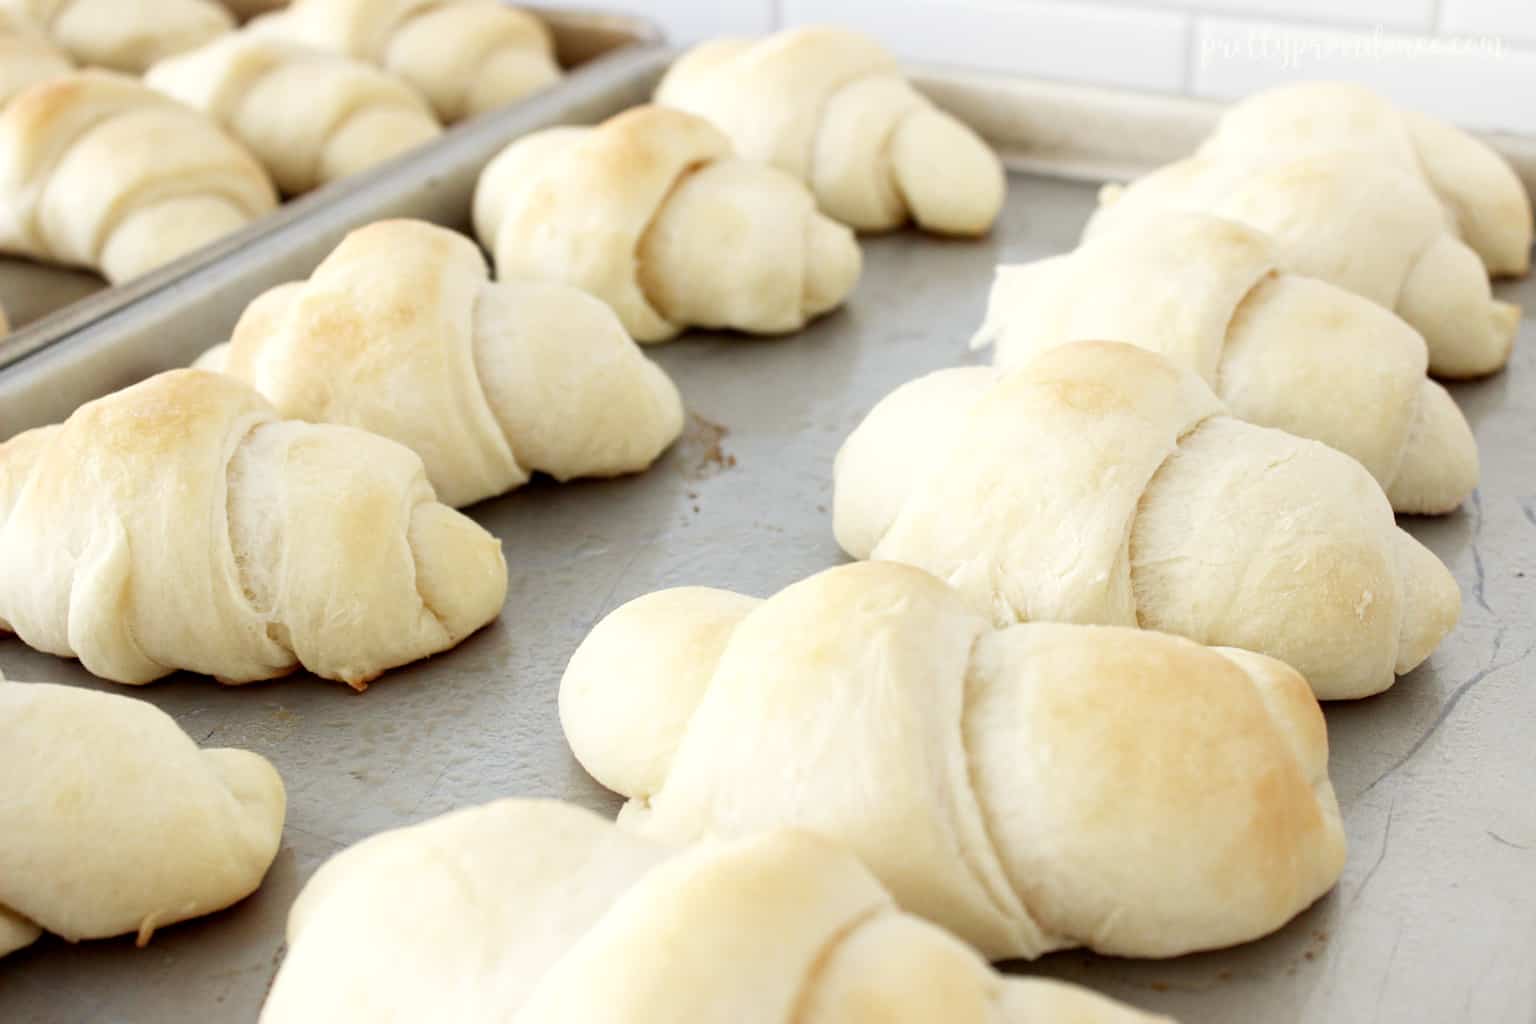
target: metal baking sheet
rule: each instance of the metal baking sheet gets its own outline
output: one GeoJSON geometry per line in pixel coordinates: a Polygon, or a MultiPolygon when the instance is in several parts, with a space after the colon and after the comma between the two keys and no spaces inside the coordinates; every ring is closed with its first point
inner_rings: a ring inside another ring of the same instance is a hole
{"type": "MultiPolygon", "coordinates": [[[[799,335],[777,341],[698,333],[649,351],[679,382],[691,413],[684,439],[644,476],[558,485],[544,480],[470,511],[503,540],[513,578],[501,619],[451,653],[390,673],[362,694],[304,677],[237,689],[182,676],[132,692],[168,710],[202,744],[250,747],[273,760],[289,785],[289,816],[282,849],[262,890],[222,915],[162,930],[143,951],[126,939],[69,946],[52,937],[0,962],[0,1019],[7,1022],[252,1020],[282,956],[284,915],[305,879],[333,852],[376,831],[506,795],[552,796],[611,813],[618,802],[587,777],[568,752],[557,720],[556,689],[567,658],[594,622],[621,602],[663,586],[706,583],[763,595],[842,560],[830,531],[831,463],[840,441],[874,402],[905,379],[964,361],[997,262],[1032,259],[1072,248],[1093,201],[1094,185],[1015,173],[1003,218],[989,239],[964,243],[905,233],[866,240],[866,275],[846,307],[799,335]]],[[[1071,979],[1191,1024],[1362,1024],[1366,1022],[1531,1022],[1536,1011],[1536,762],[1529,727],[1536,718],[1536,445],[1536,323],[1526,319],[1510,370],[1485,382],[1453,387],[1482,444],[1483,486],[1457,515],[1404,522],[1453,568],[1464,589],[1464,621],[1425,665],[1376,699],[1328,706],[1333,772],[1352,844],[1347,868],[1336,890],[1276,935],[1235,949],[1165,961],[1129,961],[1065,952],[1016,969],[1071,979]]],[[[0,668],[12,677],[103,687],[79,667],[0,640],[0,668]]],[[[166,346],[184,356],[218,333],[215,295],[181,328],[169,314],[160,324],[166,346]]],[[[619,88],[584,112],[599,117],[636,98],[636,87],[619,88]]],[[[1536,309],[1536,278],[1498,291],[1536,309]]],[[[343,225],[330,223],[325,242],[288,258],[316,260],[343,225]]],[[[234,290],[223,296],[225,323],[237,312],[234,290]]]]}
{"type": "MultiPolygon", "coordinates": [[[[91,271],[56,266],[19,257],[0,257],[0,302],[15,333],[0,340],[0,368],[69,335],[88,324],[127,308],[191,273],[251,244],[256,238],[343,199],[366,182],[378,185],[381,179],[403,192],[410,192],[419,179],[412,173],[401,174],[406,157],[291,200],[250,226],[140,278],[112,288],[91,271]]],[[[627,48],[659,46],[662,37],[654,23],[645,17],[594,10],[549,8],[518,3],[539,16],[550,27],[558,61],[578,78],[584,77],[608,56],[627,48]]],[[[519,103],[448,131],[447,138],[501,124],[519,103]]],[[[446,144],[439,140],[413,153],[412,157],[446,144]]]]}

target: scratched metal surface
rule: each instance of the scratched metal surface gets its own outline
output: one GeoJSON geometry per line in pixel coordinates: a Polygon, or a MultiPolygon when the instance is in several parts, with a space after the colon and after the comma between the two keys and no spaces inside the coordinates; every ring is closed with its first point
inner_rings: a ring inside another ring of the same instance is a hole
{"type": "MultiPolygon", "coordinates": [[[[451,654],[390,674],[361,696],[306,678],[231,690],[199,678],[177,678],[134,692],[170,712],[201,742],[254,748],[277,764],[289,785],[290,813],[282,850],[262,891],[226,913],[162,931],[144,951],[123,940],[68,946],[52,938],[0,962],[0,1022],[252,1020],[282,954],[284,914],[305,879],[333,851],[379,830],[504,795],[555,796],[607,811],[617,803],[585,775],[566,750],[556,717],[556,686],[567,658],[594,620],[623,601],[661,586],[710,583],[763,595],[842,559],[829,533],[830,465],[840,440],[877,398],[909,377],[968,359],[964,343],[979,320],[993,265],[1069,249],[1093,199],[1090,185],[1016,176],[1005,216],[991,239],[967,244],[907,234],[868,240],[866,277],[846,308],[793,338],[763,342],[699,334],[651,351],[679,381],[693,416],[686,439],[646,475],[617,481],[533,486],[471,510],[505,542],[513,583],[501,620],[451,654]]],[[[1484,486],[1460,514],[1407,525],[1453,567],[1465,590],[1464,622],[1426,665],[1379,698],[1328,708],[1335,780],[1352,841],[1348,867],[1336,891],[1277,935],[1234,950],[1162,962],[1134,962],[1063,953],[1019,969],[1067,977],[1194,1024],[1241,1021],[1257,1024],[1403,1022],[1530,1022],[1536,1014],[1536,764],[1536,673],[1531,655],[1536,604],[1536,330],[1528,320],[1511,369],[1491,382],[1454,388],[1482,442],[1484,486]]],[[[0,643],[0,668],[14,678],[95,684],[75,665],[28,652],[13,640],[0,643]]],[[[1502,290],[1536,308],[1536,282],[1502,290]]]]}

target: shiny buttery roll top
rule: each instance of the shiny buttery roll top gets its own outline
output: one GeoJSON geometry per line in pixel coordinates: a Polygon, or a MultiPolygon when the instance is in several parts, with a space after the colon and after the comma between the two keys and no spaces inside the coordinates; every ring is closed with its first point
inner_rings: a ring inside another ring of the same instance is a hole
{"type": "Polygon", "coordinates": [[[940,1020],[957,1024],[1169,1024],[1070,985],[1046,980],[1000,977],[967,948],[932,926],[900,912],[876,880],[847,852],[807,833],[787,831],[677,851],[632,836],[588,811],[550,801],[502,800],[373,837],[334,857],[309,882],[289,916],[288,953],[261,1015],[262,1024],[419,1021],[622,1024],[676,1021],[692,1024],[928,1024],[940,1020]]]}
{"type": "Polygon", "coordinates": [[[1533,239],[1532,204],[1524,186],[1511,165],[1486,143],[1448,123],[1413,110],[1401,109],[1367,87],[1344,82],[1303,82],[1263,91],[1227,109],[1211,137],[1202,146],[1198,155],[1216,161],[1259,165],[1311,153],[1346,152],[1359,158],[1390,164],[1417,175],[1432,188],[1450,214],[1462,239],[1478,254],[1490,275],[1522,275],[1529,269],[1533,239]]]}
{"type": "Polygon", "coordinates": [[[369,168],[438,136],[443,130],[425,100],[401,80],[369,64],[277,41],[238,34],[224,37],[194,51],[157,63],[144,77],[149,86],[211,116],[252,151],[285,194],[296,195],[369,168]]]}
{"type": "Polygon", "coordinates": [[[780,167],[808,185],[824,213],[862,232],[897,228],[910,219],[929,231],[973,236],[987,232],[1001,209],[1006,186],[1002,165],[983,140],[958,120],[935,107],[906,81],[895,58],[869,37],[841,28],[813,26],[789,29],[761,39],[719,38],[694,47],[674,64],[658,88],[655,102],[703,116],[724,131],[742,157],[780,167]]]}
{"type": "Polygon", "coordinates": [[[285,10],[255,19],[246,29],[249,33],[283,39],[322,51],[350,56],[380,66],[403,79],[428,99],[440,119],[449,124],[504,106],[556,81],[560,76],[549,31],[535,15],[494,0],[296,0],[285,10]]]}
{"type": "Polygon", "coordinates": [[[684,415],[677,389],[665,372],[645,357],[606,305],[576,288],[555,284],[490,280],[484,259],[471,240],[423,221],[378,222],[352,232],[306,281],[280,286],[257,299],[242,317],[229,344],[210,351],[197,364],[242,378],[263,393],[284,417],[357,426],[408,445],[422,457],[429,478],[443,502],[460,507],[519,486],[538,470],[562,480],[636,472],[647,468],[680,434],[684,415]]]}
{"type": "Polygon", "coordinates": [[[857,242],[850,231],[819,213],[804,186],[784,171],[734,158],[727,138],[705,121],[680,111],[642,105],[592,128],[560,127],[537,132],[512,143],[482,173],[473,203],[476,232],[495,258],[498,277],[554,280],[584,288],[612,306],[636,341],[666,341],[689,325],[773,334],[794,331],[843,302],[856,283],[862,262],[857,242]]]}
{"type": "Polygon", "coordinates": [[[1445,388],[1426,379],[1427,351],[1421,335],[1387,309],[1325,282],[1281,272],[1276,244],[1259,230],[1207,214],[1169,210],[1096,234],[1072,253],[999,269],[991,294],[987,317],[972,347],[996,343],[995,365],[1015,369],[1042,352],[1081,339],[1119,340],[1159,353],[1200,374],[1238,418],[1323,442],[1357,459],[1379,481],[1398,513],[1439,514],[1454,510],[1478,484],[1478,453],[1471,429],[1445,388]]]}
{"type": "Polygon", "coordinates": [[[998,624],[1049,621],[1138,626],[1271,655],[1299,669],[1322,699],[1356,698],[1379,692],[1427,658],[1460,616],[1460,592],[1448,569],[1396,523],[1386,496],[1360,463],[1324,445],[1233,419],[1199,376],[1159,356],[1125,344],[1080,342],[1047,351],[1012,373],[974,366],[940,371],[903,385],[882,400],[844,443],[835,464],[834,526],[838,542],[851,556],[916,564],[955,585],[973,606],[998,624]]]}
{"type": "Polygon", "coordinates": [[[1169,165],[1125,187],[1106,185],[1085,237],[1117,225],[1135,224],[1150,213],[1171,208],[1207,212],[1249,225],[1273,236],[1284,270],[1330,282],[1394,311],[1422,334],[1428,346],[1431,374],[1459,379],[1496,372],[1507,363],[1520,318],[1519,306],[1493,299],[1485,265],[1457,234],[1451,218],[1422,177],[1389,161],[1367,159],[1348,151],[1327,151],[1255,164],[1198,156],[1169,165]]]}
{"type": "Polygon", "coordinates": [[[115,284],[137,277],[238,229],[275,208],[277,196],[263,167],[209,118],[125,76],[88,69],[49,79],[22,92],[0,114],[0,251],[97,270],[115,284]]]}
{"type": "Polygon", "coordinates": [[[195,370],[170,371],[81,407],[65,423],[24,432],[0,447],[0,626],[38,650],[79,659],[95,675],[122,683],[145,683],[183,668],[235,683],[274,678],[302,668],[359,688],[389,668],[447,649],[498,615],[508,581],[499,542],[472,521],[437,501],[418,457],[403,445],[351,428],[283,420],[257,392],[232,377],[195,370]]]}
{"type": "Polygon", "coordinates": [[[631,798],[618,821],[646,836],[676,843],[795,827],[826,835],[855,852],[907,910],[946,927],[993,959],[1029,957],[1080,945],[1113,955],[1164,957],[1256,939],[1281,926],[1335,884],[1344,863],[1345,842],[1328,770],[1324,718],[1302,677],[1273,659],[1146,631],[1048,624],[995,628],[942,582],[911,567],[869,562],[822,572],[763,601],[705,587],[665,590],[629,602],[599,623],[574,654],[560,686],[561,720],[576,757],[601,783],[631,798]]]}
{"type": "Polygon", "coordinates": [[[0,956],[27,945],[47,930],[72,942],[136,933],[142,946],[156,928],[217,911],[246,897],[258,887],[279,848],[285,812],[285,791],[276,770],[258,754],[236,749],[200,750],[170,717],[145,702],[117,695],[64,686],[9,682],[0,677],[0,866],[0,956]]]}

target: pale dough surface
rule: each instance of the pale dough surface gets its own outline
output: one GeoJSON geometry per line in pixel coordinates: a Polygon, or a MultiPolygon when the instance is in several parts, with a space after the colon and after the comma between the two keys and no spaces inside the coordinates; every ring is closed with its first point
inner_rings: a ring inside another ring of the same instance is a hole
{"type": "Polygon", "coordinates": [[[791,28],[761,39],[719,38],[694,47],[673,64],[657,89],[656,102],[705,117],[726,134],[742,157],[782,168],[807,184],[825,214],[860,231],[885,231],[913,221],[926,230],[955,235],[983,235],[998,217],[1007,183],[1000,160],[973,130],[936,107],[909,84],[894,57],[873,40],[850,30],[824,26],[791,28]]]}
{"type": "Polygon", "coordinates": [[[690,325],[768,334],[790,333],[842,303],[857,282],[863,258],[853,233],[818,212],[807,188],[783,170],[736,158],[726,137],[699,117],[666,108],[642,105],[592,128],[558,127],[530,134],[506,147],[482,172],[474,199],[474,223],[481,242],[494,254],[498,277],[554,281],[580,287],[610,304],[637,342],[667,341],[690,325]]]}
{"type": "Polygon", "coordinates": [[[212,0],[0,0],[0,10],[25,18],[37,26],[78,63],[134,74],[140,74],[160,59],[193,49],[234,29],[234,20],[230,13],[212,0]]]}
{"type": "Polygon", "coordinates": [[[1232,419],[1201,377],[1155,354],[1119,342],[1076,342],[1047,351],[1012,373],[977,366],[941,370],[893,390],[845,440],[834,468],[834,531],[848,555],[915,564],[956,586],[972,606],[994,622],[1077,622],[1159,629],[1205,643],[1260,651],[1296,667],[1324,701],[1376,694],[1429,655],[1461,615],[1461,594],[1448,568],[1394,522],[1387,496],[1358,462],[1314,441],[1232,419]]]}
{"type": "Polygon", "coordinates": [[[284,417],[353,426],[396,440],[419,454],[439,498],[456,508],[509,491],[540,470],[562,480],[643,471],[680,435],[684,406],[673,382],[627,335],[613,312],[594,297],[568,285],[507,279],[492,284],[483,256],[469,239],[424,221],[380,221],[352,232],[306,280],[277,287],[254,301],[235,328],[231,342],[206,352],[196,365],[231,374],[255,386],[284,417]]]}
{"type": "Polygon", "coordinates": [[[278,851],[285,814],[285,787],[272,765],[253,752],[231,749],[200,750],[170,717],[147,703],[123,696],[56,685],[10,682],[0,679],[0,872],[0,956],[35,940],[43,929],[71,941],[137,934],[142,945],[156,928],[217,911],[246,897],[257,888],[278,851]]]}
{"type": "Polygon", "coordinates": [[[561,74],[548,28],[535,15],[496,0],[296,0],[284,9],[255,19],[245,30],[250,34],[282,39],[324,52],[344,55],[378,65],[410,84],[428,100],[442,122],[451,124],[510,104],[557,81],[561,74]]]}
{"type": "Polygon", "coordinates": [[[1074,945],[1123,956],[1164,957],[1252,940],[1278,928],[1333,886],[1344,864],[1345,840],[1327,768],[1325,721],[1304,679],[1278,661],[1245,652],[1209,649],[1170,635],[1119,628],[1042,624],[995,628],[951,588],[920,570],[888,563],[862,563],[821,572],[762,602],[705,587],[662,591],[625,604],[598,624],[574,654],[560,686],[561,721],[577,759],[600,782],[630,799],[618,821],[640,834],[673,843],[755,835],[783,827],[807,828],[852,849],[909,912],[939,923],[992,958],[1034,957],[1074,945]]]}
{"type": "Polygon", "coordinates": [[[499,540],[436,499],[419,457],[399,444],[354,428],[283,420],[257,392],[232,377],[199,370],[174,370],[84,405],[63,424],[23,432],[0,446],[0,624],[35,649],[78,659],[97,676],[123,683],[145,683],[184,668],[236,684],[279,677],[301,668],[361,688],[385,670],[450,648],[498,615],[508,576],[499,540]]]}
{"type": "Polygon", "coordinates": [[[1016,369],[1044,351],[1078,340],[1118,340],[1161,354],[1200,374],[1238,418],[1327,444],[1359,460],[1384,488],[1396,512],[1416,515],[1452,512],[1472,492],[1478,480],[1478,453],[1472,430],[1444,387],[1426,379],[1427,348],[1420,334],[1389,310],[1327,282],[1282,272],[1277,244],[1262,232],[1230,220],[1195,212],[1164,211],[1094,235],[1074,252],[997,270],[986,317],[972,347],[995,344],[994,365],[1016,369]]]}
{"type": "Polygon", "coordinates": [[[19,93],[0,115],[0,251],[98,271],[114,284],[136,278],[243,227],[275,208],[278,195],[261,164],[211,119],[121,74],[91,69],[48,78],[19,93]]]}
{"type": "Polygon", "coordinates": [[[38,27],[25,17],[0,4],[0,108],[11,101],[13,97],[36,83],[72,71],[72,59],[47,38],[38,27]]]}
{"type": "Polygon", "coordinates": [[[1433,189],[1453,218],[1459,234],[1480,257],[1491,275],[1522,275],[1529,269],[1533,239],[1532,202],[1514,169],[1487,144],[1451,124],[1415,111],[1403,109],[1366,87],[1346,82],[1310,81],[1267,90],[1230,107],[1199,153],[1214,160],[1258,164],[1310,153],[1343,151],[1363,159],[1390,164],[1415,174],[1433,189]]]}
{"type": "Polygon", "coordinates": [[[1326,150],[1305,155],[1280,155],[1255,164],[1200,155],[1171,164],[1126,186],[1106,186],[1084,237],[1118,226],[1133,226],[1147,215],[1171,208],[1215,214],[1257,228],[1274,238],[1283,270],[1327,281],[1396,312],[1423,336],[1428,346],[1430,371],[1437,376],[1465,379],[1498,371],[1507,363],[1521,317],[1519,307],[1493,299],[1487,271],[1480,257],[1459,236],[1454,222],[1423,177],[1392,162],[1368,159],[1348,151],[1326,150]]]}
{"type": "Polygon", "coordinates": [[[297,195],[367,169],[434,139],[443,129],[426,101],[402,80],[367,63],[274,40],[238,33],[220,38],[196,50],[157,63],[145,74],[145,84],[213,118],[258,157],[284,195],[297,195]]]}
{"type": "Polygon", "coordinates": [[[1013,372],[971,366],[940,371],[903,385],[880,402],[844,442],[834,468],[834,529],[841,547],[852,556],[909,563],[947,580],[994,623],[1059,621],[1160,629],[1212,645],[1244,648],[1276,657],[1300,670],[1322,700],[1362,697],[1384,690],[1430,655],[1460,616],[1460,591],[1447,567],[1395,523],[1387,496],[1360,463],[1320,443],[1233,419],[1199,375],[1145,349],[1119,343],[1077,342],[1046,351],[1013,372]]]}
{"type": "Polygon", "coordinates": [[[683,1021],[693,1024],[928,1024],[939,1020],[963,1024],[1168,1024],[1074,986],[1052,981],[1000,977],[969,949],[933,926],[900,912],[878,882],[846,851],[805,833],[786,830],[678,851],[636,837],[582,809],[546,801],[503,800],[374,837],[332,858],[308,884],[289,916],[289,951],[261,1015],[262,1024],[417,1021],[618,1024],[683,1021]]]}

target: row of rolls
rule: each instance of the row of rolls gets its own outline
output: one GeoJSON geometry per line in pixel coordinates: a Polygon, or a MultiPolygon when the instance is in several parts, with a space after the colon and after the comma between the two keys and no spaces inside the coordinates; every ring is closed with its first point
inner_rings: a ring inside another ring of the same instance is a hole
{"type": "MultiPolygon", "coordinates": [[[[995,363],[943,370],[903,385],[873,407],[836,454],[831,530],[851,559],[764,599],[704,587],[657,591],[610,612],[573,653],[559,688],[560,720],[574,755],[596,780],[628,800],[616,824],[558,803],[508,799],[374,837],[330,860],[292,908],[288,954],[262,1012],[264,1022],[400,1019],[1133,1022],[1149,1017],[1070,985],[996,975],[985,963],[1080,947],[1115,956],[1165,957],[1248,942],[1278,929],[1335,885],[1347,856],[1320,701],[1375,695],[1426,660],[1459,620],[1460,591],[1449,570],[1393,517],[1453,512],[1478,485],[1478,451],[1466,419],[1436,380],[1495,373],[1508,361],[1519,311],[1492,298],[1490,276],[1525,273],[1531,246],[1531,204],[1511,169],[1476,139],[1354,87],[1313,82],[1234,106],[1195,157],[1108,190],[1076,251],[999,271],[974,337],[995,363]]],[[[972,131],[922,98],[877,45],[838,29],[706,43],[677,62],[649,104],[592,127],[557,127],[513,142],[481,175],[472,218],[496,274],[471,240],[425,222],[385,221],[355,231],[308,277],[253,301],[226,345],[0,447],[0,626],[105,678],[136,685],[185,669],[236,684],[303,670],[359,688],[392,667],[451,648],[500,613],[508,581],[500,543],[460,510],[546,473],[560,480],[644,471],[680,434],[685,413],[676,387],[640,347],[697,327],[782,335],[843,304],[862,272],[857,233],[915,226],[962,237],[990,231],[1006,199],[1001,162],[972,131]]],[[[256,889],[281,841],[284,789],[271,764],[245,751],[200,751],[168,717],[132,698],[42,684],[0,684],[0,767],[27,782],[0,795],[0,948],[19,948],[45,929],[72,939],[139,933],[228,905],[256,889]],[[80,812],[53,816],[66,792],[80,812]]]]}
{"type": "Polygon", "coordinates": [[[271,214],[282,198],[297,196],[390,160],[436,138],[449,126],[514,102],[556,82],[562,74],[549,28],[537,16],[494,0],[301,0],[255,16],[243,24],[212,0],[2,0],[0,15],[0,253],[94,271],[116,285],[143,275],[271,214]]]}

